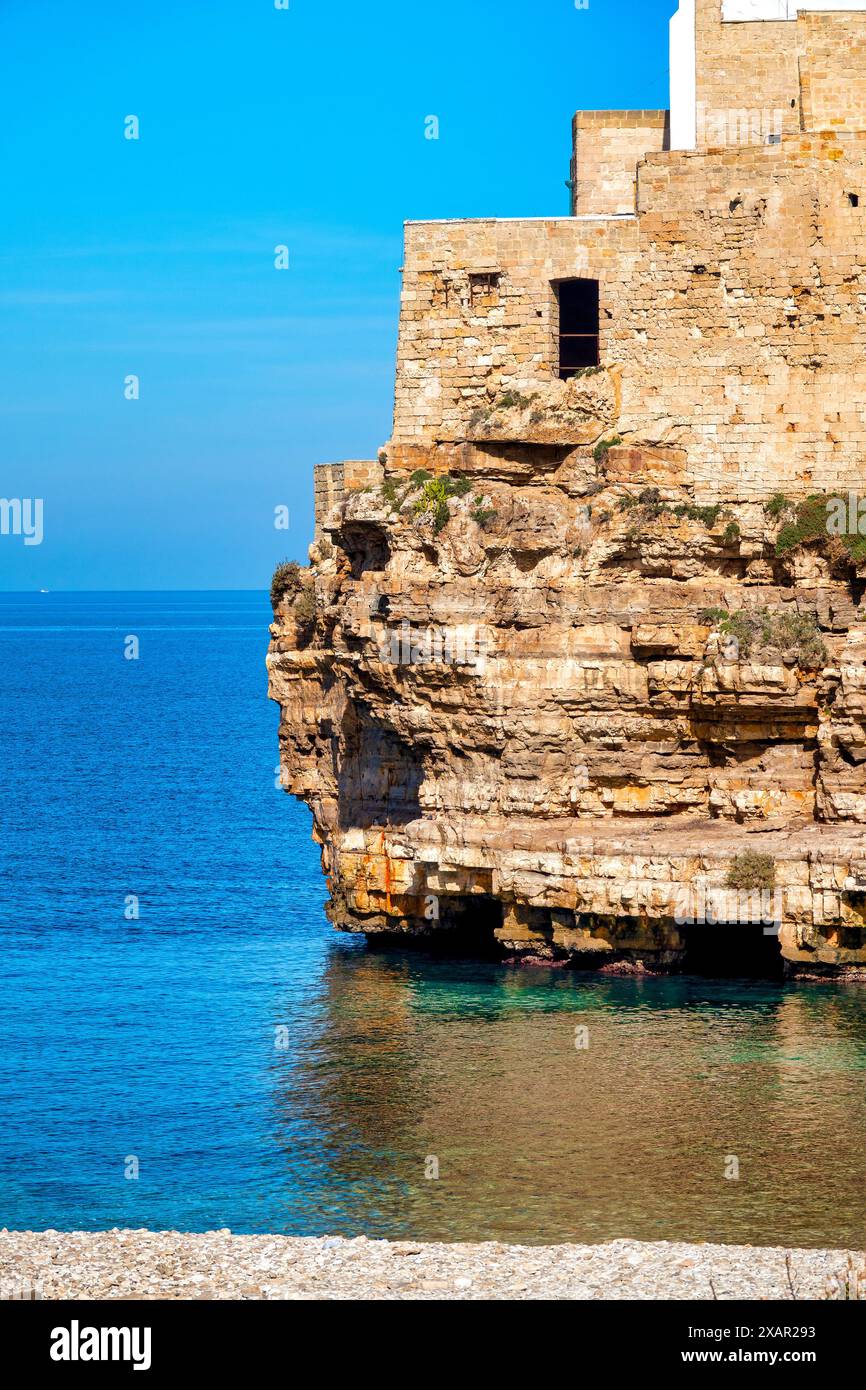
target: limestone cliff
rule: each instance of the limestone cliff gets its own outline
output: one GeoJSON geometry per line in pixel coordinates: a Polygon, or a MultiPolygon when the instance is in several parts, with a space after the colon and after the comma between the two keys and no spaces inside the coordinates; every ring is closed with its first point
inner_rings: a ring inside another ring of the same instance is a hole
{"type": "Polygon", "coordinates": [[[380,483],[349,492],[330,515],[313,549],[314,623],[295,618],[304,583],[278,601],[270,657],[271,692],[282,708],[280,739],[285,785],[311,805],[329,879],[333,921],[349,931],[426,933],[460,929],[481,945],[500,942],[503,954],[676,964],[683,960],[689,926],[712,931],[713,918],[780,929],[785,959],[812,968],[866,962],[866,718],[864,569],[846,554],[834,560],[819,539],[776,557],[785,520],[754,503],[702,510],[677,487],[633,484],[634,450],[570,450],[543,472],[526,456],[467,445],[437,486],[405,469],[399,449],[380,467],[380,483]],[[746,853],[763,857],[763,876],[740,884],[746,853]],[[757,915],[746,899],[754,887],[765,889],[757,915]]]}

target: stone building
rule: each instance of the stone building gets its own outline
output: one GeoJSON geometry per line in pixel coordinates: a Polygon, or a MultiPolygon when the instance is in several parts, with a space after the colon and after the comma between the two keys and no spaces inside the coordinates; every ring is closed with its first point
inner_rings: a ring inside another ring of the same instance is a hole
{"type": "Polygon", "coordinates": [[[377,459],[316,469],[316,538],[305,583],[315,597],[315,624],[296,622],[297,591],[278,604],[269,661],[286,785],[312,805],[337,925],[370,933],[452,934],[520,958],[577,960],[618,969],[678,968],[713,954],[731,971],[768,960],[802,972],[857,971],[866,960],[866,405],[866,12],[837,2],[796,9],[786,0],[684,0],[671,22],[671,109],[578,112],[573,121],[572,216],[407,223],[392,438],[377,459]]]}

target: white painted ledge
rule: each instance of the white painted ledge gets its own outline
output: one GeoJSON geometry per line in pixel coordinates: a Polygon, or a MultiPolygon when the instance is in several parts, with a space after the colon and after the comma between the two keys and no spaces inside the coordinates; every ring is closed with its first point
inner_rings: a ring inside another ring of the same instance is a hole
{"type": "Polygon", "coordinates": [[[866,11],[864,0],[722,0],[722,22],[794,21],[798,11],[866,11]]]}

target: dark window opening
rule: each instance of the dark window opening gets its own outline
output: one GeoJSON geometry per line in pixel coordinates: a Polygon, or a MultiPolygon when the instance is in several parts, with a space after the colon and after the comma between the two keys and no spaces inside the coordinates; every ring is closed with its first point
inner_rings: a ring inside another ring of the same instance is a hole
{"type": "Polygon", "coordinates": [[[855,193],[849,192],[847,196],[850,206],[855,207],[859,207],[859,195],[855,193]]]}
{"type": "Polygon", "coordinates": [[[560,282],[555,286],[559,311],[559,377],[565,381],[582,368],[599,366],[599,281],[591,279],[574,279],[560,282]]]}

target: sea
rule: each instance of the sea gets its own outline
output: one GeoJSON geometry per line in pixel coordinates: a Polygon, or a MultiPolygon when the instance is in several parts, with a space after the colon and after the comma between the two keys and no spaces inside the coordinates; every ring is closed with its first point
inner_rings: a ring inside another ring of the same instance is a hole
{"type": "Polygon", "coordinates": [[[853,985],[705,978],[616,978],[370,948],[363,937],[335,933],[324,913],[326,891],[308,810],[279,787],[276,708],[265,696],[269,605],[264,592],[0,594],[0,1225],[13,1230],[141,1228],[543,1243],[624,1237],[862,1248],[866,1242],[866,989],[853,985]]]}

